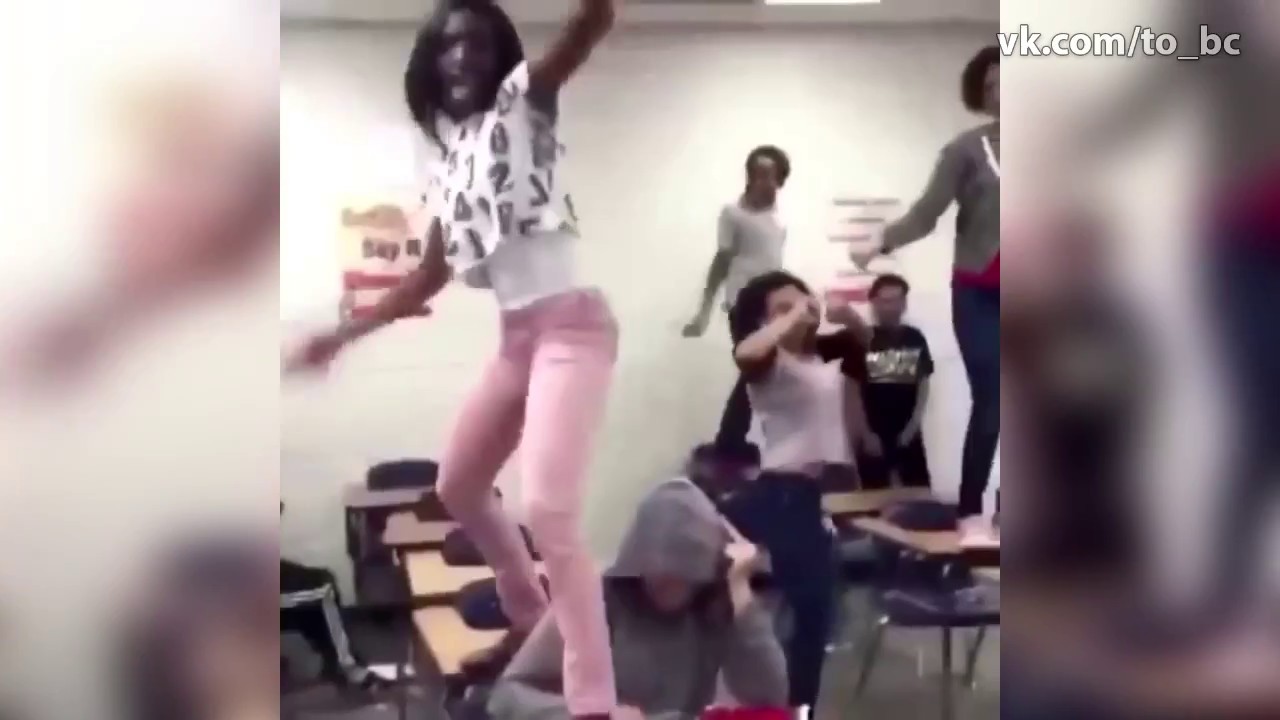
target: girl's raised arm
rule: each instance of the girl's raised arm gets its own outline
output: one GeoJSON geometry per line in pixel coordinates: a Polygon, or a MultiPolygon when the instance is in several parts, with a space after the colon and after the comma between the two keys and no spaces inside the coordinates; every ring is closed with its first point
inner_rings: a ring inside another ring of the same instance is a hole
{"type": "Polygon", "coordinates": [[[613,27],[617,3],[613,0],[580,0],[577,9],[561,32],[541,58],[530,65],[530,91],[544,97],[553,97],[587,60],[595,48],[613,27]]]}

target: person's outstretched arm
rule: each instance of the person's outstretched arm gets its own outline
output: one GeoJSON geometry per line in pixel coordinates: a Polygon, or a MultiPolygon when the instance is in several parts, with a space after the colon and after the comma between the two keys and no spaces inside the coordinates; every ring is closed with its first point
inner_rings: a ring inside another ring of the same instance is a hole
{"type": "Polygon", "coordinates": [[[395,287],[384,295],[372,308],[368,315],[358,320],[353,319],[343,322],[335,333],[345,344],[371,333],[397,320],[417,314],[427,302],[441,291],[451,278],[451,271],[446,260],[441,227],[438,220],[433,220],[428,236],[422,262],[395,287]]]}
{"type": "Polygon", "coordinates": [[[583,66],[599,43],[606,37],[614,25],[616,14],[616,0],[580,0],[576,9],[560,33],[542,57],[531,64],[529,79],[531,95],[545,102],[553,102],[559,91],[578,70],[583,66]]]}
{"type": "Polygon", "coordinates": [[[727,277],[732,260],[737,250],[736,235],[730,208],[726,207],[722,211],[718,220],[717,239],[717,250],[709,266],[698,309],[693,319],[685,328],[684,334],[689,337],[700,336],[704,331],[709,320],[712,306],[715,298],[727,277]]]}
{"type": "Polygon", "coordinates": [[[431,223],[422,262],[373,306],[368,314],[358,319],[353,318],[344,321],[331,331],[313,337],[287,362],[287,369],[292,372],[323,368],[346,346],[358,339],[402,318],[422,315],[424,304],[440,292],[451,278],[452,272],[447,262],[440,223],[437,218],[431,223]]]}
{"type": "Polygon", "coordinates": [[[950,143],[942,151],[924,191],[903,217],[887,225],[883,231],[882,252],[888,253],[928,236],[935,228],[941,216],[956,198],[963,166],[963,159],[956,147],[950,143]]]}

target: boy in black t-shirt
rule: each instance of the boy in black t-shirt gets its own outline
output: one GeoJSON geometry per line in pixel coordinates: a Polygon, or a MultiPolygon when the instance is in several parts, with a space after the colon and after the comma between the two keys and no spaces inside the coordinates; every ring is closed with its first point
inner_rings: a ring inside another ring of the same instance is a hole
{"type": "Polygon", "coordinates": [[[914,487],[930,487],[930,476],[921,430],[934,363],[926,338],[918,328],[902,323],[909,289],[908,283],[898,275],[888,274],[877,278],[869,291],[875,321],[867,352],[862,394],[870,431],[859,455],[859,468],[865,488],[882,488],[890,486],[890,476],[896,470],[902,485],[914,487]]]}

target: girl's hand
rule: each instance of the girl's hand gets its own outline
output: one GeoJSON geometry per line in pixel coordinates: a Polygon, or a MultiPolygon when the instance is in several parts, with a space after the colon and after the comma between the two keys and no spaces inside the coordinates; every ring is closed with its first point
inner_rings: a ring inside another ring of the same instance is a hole
{"type": "Polygon", "coordinates": [[[833,303],[829,302],[826,314],[826,319],[833,324],[840,325],[849,325],[853,324],[859,320],[856,312],[849,303],[841,302],[837,302],[833,303]]]}
{"type": "Polygon", "coordinates": [[[286,371],[291,374],[306,372],[313,372],[326,370],[333,360],[345,345],[345,341],[337,332],[329,332],[311,337],[286,361],[286,371]]]}
{"type": "Polygon", "coordinates": [[[879,436],[872,432],[867,432],[863,438],[863,448],[865,453],[869,456],[878,458],[884,456],[884,448],[879,436]]]}
{"type": "Polygon", "coordinates": [[[793,305],[787,317],[793,326],[805,325],[814,326],[820,324],[821,312],[821,308],[816,298],[809,297],[803,302],[799,302],[793,305]]]}
{"type": "Polygon", "coordinates": [[[731,563],[729,573],[732,578],[744,580],[749,580],[752,575],[761,570],[763,558],[758,548],[752,543],[745,541],[740,541],[729,544],[726,548],[726,555],[731,563]]]}

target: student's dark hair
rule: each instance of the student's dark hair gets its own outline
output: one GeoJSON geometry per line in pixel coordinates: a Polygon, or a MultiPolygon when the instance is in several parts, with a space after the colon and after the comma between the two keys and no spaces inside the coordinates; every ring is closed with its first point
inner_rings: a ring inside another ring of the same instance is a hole
{"type": "Polygon", "coordinates": [[[442,106],[444,89],[439,67],[439,57],[443,49],[443,32],[449,14],[456,11],[468,11],[477,14],[489,24],[494,34],[496,57],[495,76],[489,79],[484,106],[491,106],[495,100],[500,83],[525,59],[523,46],[512,21],[505,11],[493,0],[443,0],[437,4],[434,11],[418,32],[404,75],[405,100],[412,118],[430,140],[443,150],[443,145],[437,126],[437,114],[442,106]]]}
{"type": "Polygon", "coordinates": [[[961,75],[961,97],[965,107],[972,112],[981,112],[987,109],[985,87],[986,77],[991,66],[999,64],[1000,60],[1000,54],[997,46],[991,45],[980,49],[967,63],[961,75]]]}
{"type": "Polygon", "coordinates": [[[869,290],[869,296],[873,298],[877,296],[884,290],[891,288],[897,288],[901,290],[904,296],[910,292],[910,285],[904,278],[899,275],[890,273],[878,276],[873,282],[869,290]]]}
{"type": "Polygon", "coordinates": [[[768,296],[778,289],[790,286],[812,295],[812,291],[802,280],[787,272],[779,270],[759,275],[748,282],[740,291],[733,305],[734,320],[741,329],[743,336],[754,332],[764,324],[767,313],[768,296]]]}
{"type": "Polygon", "coordinates": [[[748,173],[756,160],[762,158],[772,161],[777,169],[779,187],[784,186],[791,172],[791,167],[789,156],[777,146],[765,145],[753,149],[749,154],[746,160],[745,167],[748,173]]]}

